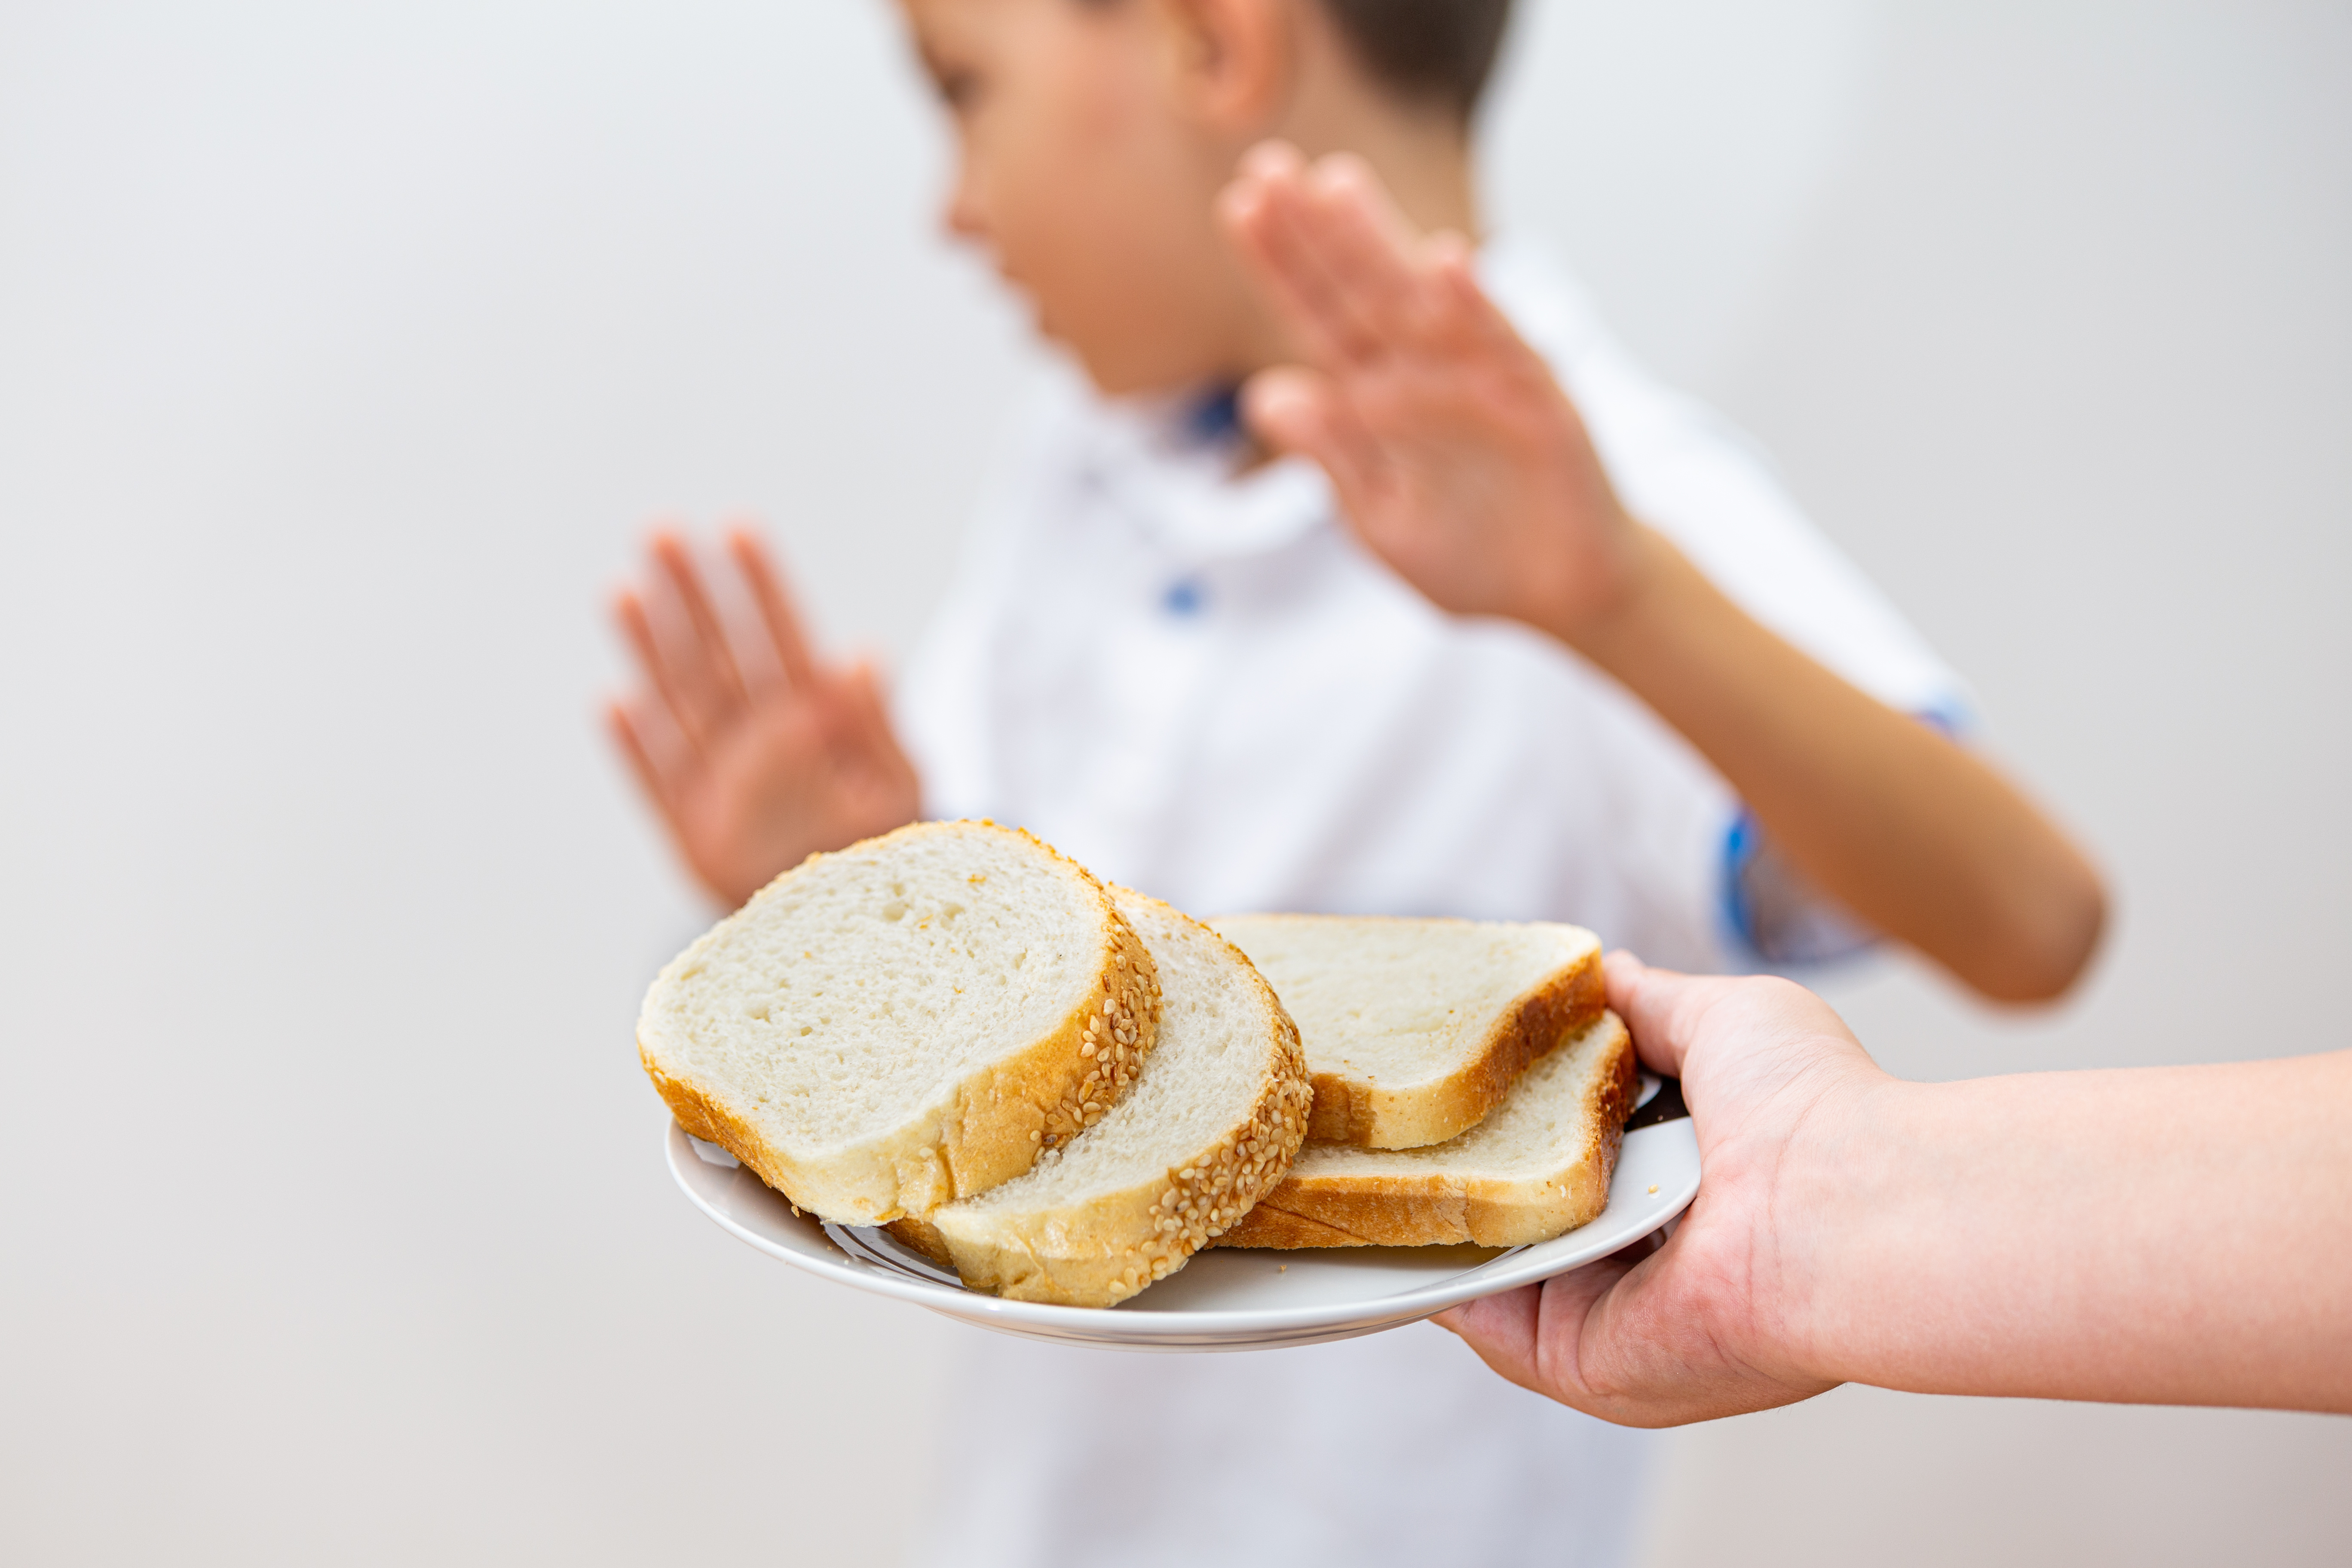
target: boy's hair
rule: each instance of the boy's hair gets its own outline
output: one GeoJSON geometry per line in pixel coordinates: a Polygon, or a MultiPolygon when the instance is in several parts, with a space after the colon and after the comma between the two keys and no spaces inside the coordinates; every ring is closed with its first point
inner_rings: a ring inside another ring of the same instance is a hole
{"type": "Polygon", "coordinates": [[[1315,0],[1331,19],[1349,46],[1373,78],[1398,98],[1438,105],[1466,122],[1476,108],[1492,72],[1511,11],[1512,0],[1315,0]]]}
{"type": "Polygon", "coordinates": [[[1492,73],[1510,15],[1512,0],[1317,0],[1373,77],[1399,97],[1442,106],[1465,122],[1473,115],[1492,73]]]}

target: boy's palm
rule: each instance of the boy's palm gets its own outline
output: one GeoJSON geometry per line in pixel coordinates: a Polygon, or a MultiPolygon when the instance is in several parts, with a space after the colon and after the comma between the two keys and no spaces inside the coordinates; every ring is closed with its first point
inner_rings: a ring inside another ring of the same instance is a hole
{"type": "Polygon", "coordinates": [[[1458,614],[1504,615],[1569,633],[1607,609],[1624,587],[1634,531],[1606,479],[1576,411],[1544,363],[1479,289],[1458,237],[1413,237],[1361,163],[1338,156],[1309,169],[1286,147],[1255,153],[1224,202],[1227,224],[1306,351],[1308,365],[1263,372],[1246,389],[1251,425],[1274,446],[1313,458],[1330,474],[1343,508],[1365,542],[1439,606],[1458,614]]]}
{"type": "Polygon", "coordinates": [[[716,897],[732,906],[813,852],[834,849],[913,820],[920,804],[917,776],[892,732],[875,676],[866,665],[821,666],[811,658],[776,571],[753,536],[740,531],[730,540],[730,556],[760,613],[765,668],[747,670],[681,542],[669,534],[656,538],[646,595],[624,592],[614,610],[645,678],[642,689],[610,709],[615,739],[697,876],[716,897]],[[662,606],[667,637],[658,635],[647,602],[662,606]]]}

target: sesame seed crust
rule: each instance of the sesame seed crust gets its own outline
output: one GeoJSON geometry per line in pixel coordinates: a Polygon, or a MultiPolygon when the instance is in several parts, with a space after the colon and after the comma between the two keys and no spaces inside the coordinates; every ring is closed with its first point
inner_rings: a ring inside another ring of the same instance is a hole
{"type": "Polygon", "coordinates": [[[1161,1173],[1073,1205],[1012,1214],[958,1206],[932,1212],[921,1226],[894,1226],[894,1234],[953,1267],[968,1285],[1020,1300],[1092,1307],[1115,1306],[1183,1267],[1192,1255],[1232,1229],[1259,1199],[1278,1185],[1306,1138],[1313,1095],[1297,1026],[1246,958],[1222,937],[1159,905],[1230,957],[1232,982],[1248,989],[1257,1021],[1250,1026],[1264,1059],[1248,1099],[1231,1123],[1203,1146],[1179,1152],[1161,1173]]]}

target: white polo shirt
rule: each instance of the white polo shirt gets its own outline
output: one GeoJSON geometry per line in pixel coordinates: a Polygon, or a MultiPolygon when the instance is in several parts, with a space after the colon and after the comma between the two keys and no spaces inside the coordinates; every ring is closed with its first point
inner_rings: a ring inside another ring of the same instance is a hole
{"type": "MultiPolygon", "coordinates": [[[[1071,382],[1046,396],[970,536],[954,585],[904,680],[899,715],[934,816],[988,816],[1025,826],[1097,872],[1200,914],[1291,910],[1571,921],[1658,963],[1700,970],[1748,968],[1849,944],[1848,928],[1767,858],[1730,789],[1677,733],[1572,653],[1528,629],[1438,612],[1353,539],[1319,470],[1293,459],[1241,475],[1229,404],[1205,399],[1110,405],[1071,382]]],[[[922,1562],[947,1565],[1196,1564],[1246,1552],[1252,1560],[1376,1564],[1618,1563],[1628,1543],[1640,1441],[1503,1384],[1443,1331],[1421,1326],[1333,1346],[1227,1356],[1118,1355],[971,1335],[934,1540],[922,1562]]],[[[1887,602],[1801,518],[1749,442],[1709,410],[1652,382],[1601,330],[1579,290],[1535,252],[1496,244],[1480,259],[1489,291],[1561,376],[1629,510],[1663,531],[1750,613],[1862,688],[1901,710],[1952,719],[1968,695],[1887,602]]]]}

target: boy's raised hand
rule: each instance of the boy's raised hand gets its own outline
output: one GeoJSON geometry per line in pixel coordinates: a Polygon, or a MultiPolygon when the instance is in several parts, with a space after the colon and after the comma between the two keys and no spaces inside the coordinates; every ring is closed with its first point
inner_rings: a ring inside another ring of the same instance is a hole
{"type": "Polygon", "coordinates": [[[2072,985],[2095,949],[2105,910],[2098,875],[2059,831],[1982,759],[1866,694],[1754,619],[1657,531],[1632,520],[1616,496],[1579,414],[1546,363],[1478,288],[1462,237],[1417,235],[1360,160],[1335,154],[1309,166],[1295,149],[1274,142],[1253,151],[1220,200],[1223,217],[1303,363],[1260,371],[1244,390],[1244,416],[1267,445],[1314,458],[1328,472],[1349,523],[1370,549],[1443,610],[1516,618],[1572,647],[1682,733],[1732,785],[1791,865],[1867,927],[1919,949],[1985,994],[2004,999],[2048,1000],[2072,985]]]}
{"type": "Polygon", "coordinates": [[[1253,428],[1273,447],[1316,459],[1331,477],[1345,511],[1368,545],[1438,605],[1453,613],[1510,616],[1571,641],[1629,593],[1640,552],[1640,534],[1618,501],[1576,410],[1546,364],[1480,289],[1462,236],[1416,236],[1362,161],[1341,153],[1308,165],[1294,147],[1272,142],[1252,152],[1221,202],[1225,224],[1303,351],[1307,363],[1261,372],[1245,388],[1244,408],[1253,428]]]}
{"type": "Polygon", "coordinates": [[[919,778],[890,728],[875,673],[866,663],[824,665],[813,658],[777,570],[754,534],[739,529],[728,538],[728,558],[757,615],[760,631],[739,645],[682,540],[667,531],[652,539],[645,583],[617,595],[613,613],[639,666],[641,688],[608,707],[610,731],[695,874],[713,895],[731,908],[812,852],[835,849],[915,819],[919,808],[919,778]]]}

